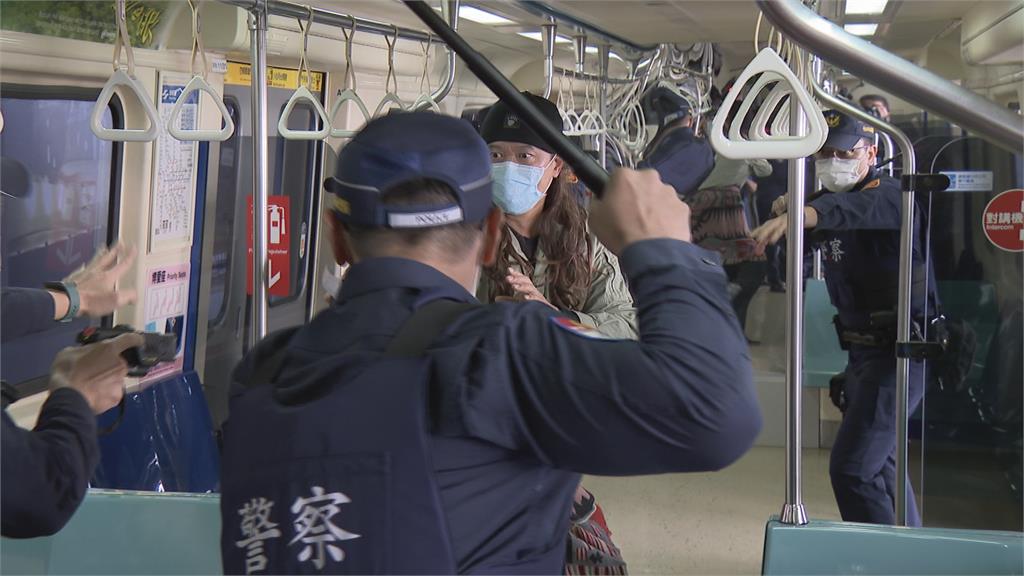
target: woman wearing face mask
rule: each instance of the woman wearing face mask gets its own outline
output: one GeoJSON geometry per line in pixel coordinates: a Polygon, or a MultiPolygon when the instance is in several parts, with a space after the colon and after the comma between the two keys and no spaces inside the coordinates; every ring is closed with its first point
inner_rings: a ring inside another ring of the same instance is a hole
{"type": "MultiPolygon", "coordinates": [[[[586,227],[587,213],[579,199],[577,179],[562,159],[500,100],[491,109],[482,124],[481,134],[491,148],[494,203],[505,212],[506,224],[495,267],[485,270],[476,294],[483,303],[497,300],[538,301],[559,310],[578,322],[615,338],[636,338],[636,311],[615,257],[590,234],[586,227]]],[[[565,574],[626,574],[626,566],[593,495],[581,486],[577,489],[573,509],[567,512],[571,520],[565,574]]],[[[535,95],[524,93],[554,126],[562,126],[561,117],[554,103],[535,95]]]]}
{"type": "MultiPolygon", "coordinates": [[[[830,128],[824,147],[815,155],[815,170],[825,189],[809,200],[804,208],[805,228],[813,229],[823,251],[825,279],[830,298],[838,312],[837,325],[843,347],[849,354],[845,383],[846,407],[831,455],[830,475],[839,510],[844,521],[893,524],[896,481],[895,454],[896,362],[892,352],[896,337],[897,296],[899,292],[902,191],[898,181],[875,170],[874,129],[862,122],[833,110],[823,114],[830,128]]],[[[932,323],[937,303],[933,270],[921,243],[920,228],[911,233],[916,242],[912,254],[911,316],[920,326],[932,323]]],[[[782,214],[752,232],[761,245],[777,242],[786,232],[789,214],[782,214]]],[[[908,413],[913,413],[922,397],[924,366],[920,360],[910,362],[908,413]]],[[[907,525],[921,525],[912,489],[908,480],[907,525]]]]}
{"type": "MultiPolygon", "coordinates": [[[[506,213],[506,227],[496,265],[486,271],[478,289],[478,297],[485,302],[505,299],[542,302],[565,313],[583,325],[595,328],[607,336],[622,338],[636,338],[636,312],[616,258],[589,234],[586,227],[586,212],[574,196],[571,172],[562,159],[503,103],[497,102],[484,120],[480,133],[491,148],[494,184],[494,202],[506,213]]],[[[561,118],[555,105],[544,98],[525,93],[553,124],[561,126],[561,118]]]]}

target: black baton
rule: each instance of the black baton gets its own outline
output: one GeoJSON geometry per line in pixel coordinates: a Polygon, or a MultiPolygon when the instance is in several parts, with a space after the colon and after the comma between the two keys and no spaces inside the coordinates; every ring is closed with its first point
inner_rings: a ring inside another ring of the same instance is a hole
{"type": "Polygon", "coordinates": [[[423,0],[405,0],[405,4],[464,61],[468,68],[494,93],[504,102],[560,156],[573,170],[577,176],[596,197],[601,198],[609,175],[596,161],[577,146],[558,129],[550,124],[541,113],[537,111],[529,100],[520,93],[512,83],[499,72],[489,60],[476,51],[423,0]]]}

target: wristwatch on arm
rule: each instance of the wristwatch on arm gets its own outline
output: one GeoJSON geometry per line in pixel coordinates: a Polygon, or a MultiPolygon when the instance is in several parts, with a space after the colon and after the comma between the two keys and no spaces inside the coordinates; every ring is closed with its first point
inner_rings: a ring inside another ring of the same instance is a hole
{"type": "Polygon", "coordinates": [[[69,301],[67,313],[61,318],[56,321],[63,323],[69,323],[78,316],[81,304],[79,292],[75,283],[71,282],[62,281],[60,282],[48,282],[44,284],[44,288],[51,291],[65,294],[69,301]]]}

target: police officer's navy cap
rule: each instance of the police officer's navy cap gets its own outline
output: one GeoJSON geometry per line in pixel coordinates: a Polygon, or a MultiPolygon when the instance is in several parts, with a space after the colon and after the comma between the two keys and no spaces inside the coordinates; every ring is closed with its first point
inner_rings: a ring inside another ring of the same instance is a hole
{"type": "Polygon", "coordinates": [[[427,228],[463,222],[473,223],[483,221],[492,206],[492,186],[490,152],[471,124],[461,119],[427,112],[390,115],[370,121],[338,154],[335,176],[325,180],[324,187],[334,195],[330,208],[346,223],[365,228],[427,228]],[[449,185],[457,199],[457,203],[420,206],[385,206],[380,201],[382,193],[401,184],[418,179],[436,180],[449,185]]]}
{"type": "Polygon", "coordinates": [[[853,150],[858,144],[862,138],[873,141],[875,134],[874,128],[859,120],[835,110],[828,110],[823,113],[829,130],[824,147],[847,151],[853,150]]]}
{"type": "MultiPolygon", "coordinates": [[[[489,110],[482,123],[480,131],[481,135],[487,143],[499,141],[517,142],[534,146],[550,153],[554,153],[553,148],[549,145],[531,128],[503,101],[498,101],[489,110]]],[[[522,92],[550,123],[560,131],[564,130],[562,118],[556,105],[543,97],[527,92],[522,92]]]]}
{"type": "Polygon", "coordinates": [[[686,98],[671,88],[659,85],[650,89],[644,94],[641,104],[645,114],[646,124],[657,124],[664,125],[687,116],[691,114],[691,107],[686,98]]]}

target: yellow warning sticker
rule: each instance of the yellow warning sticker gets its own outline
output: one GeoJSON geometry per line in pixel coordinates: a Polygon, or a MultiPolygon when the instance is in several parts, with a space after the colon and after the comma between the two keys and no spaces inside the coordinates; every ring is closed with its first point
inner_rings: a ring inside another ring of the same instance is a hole
{"type": "MultiPolygon", "coordinates": [[[[305,73],[300,74],[297,69],[268,67],[267,78],[268,87],[294,90],[298,88],[300,80],[305,83],[306,77],[305,73]]],[[[225,83],[231,85],[251,85],[252,68],[250,64],[237,62],[228,62],[225,77],[225,83]]],[[[311,90],[315,92],[321,91],[324,75],[320,72],[312,72],[311,90]]]]}

